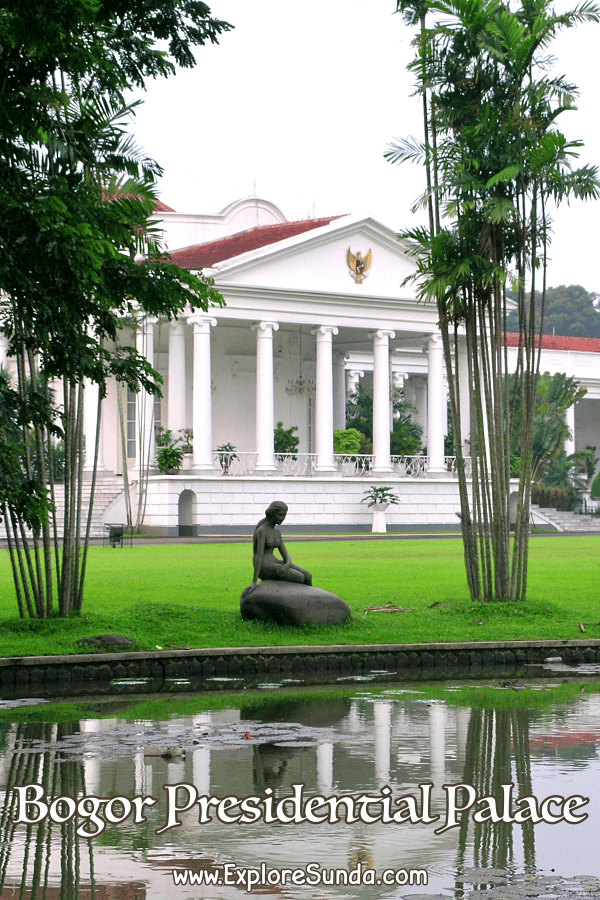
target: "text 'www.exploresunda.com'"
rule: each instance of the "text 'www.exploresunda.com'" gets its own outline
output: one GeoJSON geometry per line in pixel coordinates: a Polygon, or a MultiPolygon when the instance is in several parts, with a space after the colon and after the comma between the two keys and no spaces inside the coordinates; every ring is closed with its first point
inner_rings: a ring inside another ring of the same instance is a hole
{"type": "Polygon", "coordinates": [[[273,886],[364,885],[398,885],[402,886],[427,885],[428,881],[427,871],[423,869],[387,869],[379,872],[370,868],[365,868],[359,863],[354,869],[326,869],[315,863],[309,863],[305,868],[283,869],[269,868],[263,862],[260,867],[246,868],[239,868],[233,864],[225,864],[219,868],[194,871],[187,869],[173,869],[172,874],[174,884],[182,886],[235,886],[250,893],[255,887],[273,886]]]}

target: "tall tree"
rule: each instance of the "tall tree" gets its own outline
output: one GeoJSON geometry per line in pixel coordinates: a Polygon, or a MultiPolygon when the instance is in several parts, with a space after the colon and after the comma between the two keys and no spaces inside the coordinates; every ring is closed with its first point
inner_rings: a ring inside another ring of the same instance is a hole
{"type": "Polygon", "coordinates": [[[46,465],[52,432],[61,431],[65,449],[65,510],[63,534],[47,515],[29,516],[14,493],[5,490],[1,497],[21,615],[44,617],[56,610],[63,615],[81,611],[90,516],[83,545],[80,541],[83,453],[83,379],[98,383],[100,400],[111,375],[138,391],[159,392],[157,373],[132,347],[114,347],[123,317],[141,313],[172,318],[187,306],[203,308],[220,300],[211,283],[165,263],[153,234],[152,213],[156,201],[155,180],[161,168],[137,149],[128,129],[136,105],[125,105],[124,93],[144,84],[147,78],[171,73],[176,65],[194,65],[193,47],[215,39],[231,26],[212,18],[206,5],[195,0],[177,0],[168,4],[138,0],[27,0],[19,5],[0,3],[0,325],[17,365],[22,457],[20,481],[37,485],[37,496],[43,496],[48,476],[46,465]],[[61,408],[53,410],[44,386],[52,379],[62,380],[61,408]],[[141,250],[146,258],[135,260],[141,250]]]}
{"type": "Polygon", "coordinates": [[[572,197],[596,198],[600,192],[597,170],[591,167],[571,168],[580,143],[567,141],[556,125],[562,111],[573,108],[577,90],[562,77],[549,74],[547,48],[561,29],[600,19],[598,8],[590,2],[558,15],[546,0],[522,0],[515,4],[491,0],[398,0],[397,7],[411,24],[419,24],[415,57],[410,65],[423,101],[424,141],[396,141],[386,155],[391,162],[419,161],[425,166],[428,188],[417,204],[427,207],[429,226],[403,232],[417,261],[416,283],[418,297],[437,303],[448,380],[453,432],[461,435],[460,408],[459,347],[465,340],[471,403],[472,498],[468,490],[462,446],[457,442],[456,452],[467,582],[473,599],[524,599],[526,594],[533,423],[540,351],[535,347],[537,290],[541,297],[540,326],[543,330],[549,229],[548,204],[572,197]],[[514,399],[518,394],[521,406],[518,508],[514,543],[511,549],[509,512],[511,439],[514,399]],[[519,336],[513,396],[509,393],[507,350],[503,340],[508,312],[507,289],[516,290],[519,336]]]}
{"type": "MultiPolygon", "coordinates": [[[[579,285],[561,286],[553,288],[548,288],[546,292],[544,317],[546,333],[554,335],[600,338],[600,310],[598,306],[598,295],[590,292],[579,285]]],[[[511,310],[507,318],[507,331],[518,331],[518,316],[516,310],[511,310]]],[[[540,293],[536,292],[535,300],[536,310],[536,331],[540,331],[542,299],[540,293]]]]}

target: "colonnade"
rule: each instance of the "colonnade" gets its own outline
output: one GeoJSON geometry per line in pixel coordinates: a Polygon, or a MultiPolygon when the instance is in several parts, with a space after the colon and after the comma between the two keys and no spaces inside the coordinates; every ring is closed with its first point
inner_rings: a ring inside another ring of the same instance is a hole
{"type": "MultiPolygon", "coordinates": [[[[168,427],[174,435],[186,426],[186,398],[188,390],[192,389],[193,471],[198,474],[213,473],[211,350],[211,331],[217,324],[217,319],[205,314],[198,314],[170,323],[168,330],[168,427]],[[193,385],[186,385],[185,322],[193,328],[193,385]]],[[[346,390],[354,390],[365,370],[351,368],[346,370],[344,356],[334,352],[333,338],[339,333],[336,325],[324,324],[312,328],[316,346],[315,443],[317,475],[334,473],[333,430],[344,427],[346,390]]],[[[279,322],[265,319],[250,325],[256,336],[256,474],[268,474],[276,471],[273,437],[275,421],[274,392],[274,335],[279,329],[279,322]]],[[[389,329],[378,329],[368,334],[373,344],[373,474],[392,473],[390,454],[391,409],[390,394],[392,379],[390,360],[390,343],[396,333],[389,329]]],[[[427,406],[429,473],[444,473],[444,439],[446,412],[446,397],[441,339],[437,333],[425,338],[428,361],[427,406]]],[[[136,431],[142,435],[143,459],[153,462],[155,454],[153,422],[154,397],[138,394],[136,431]]],[[[154,365],[154,328],[158,321],[150,316],[139,320],[135,348],[154,365]]],[[[86,446],[93,446],[95,424],[91,409],[95,397],[93,388],[89,393],[89,414],[86,419],[86,446]]],[[[408,374],[395,373],[394,384],[401,386],[408,374]]]]}

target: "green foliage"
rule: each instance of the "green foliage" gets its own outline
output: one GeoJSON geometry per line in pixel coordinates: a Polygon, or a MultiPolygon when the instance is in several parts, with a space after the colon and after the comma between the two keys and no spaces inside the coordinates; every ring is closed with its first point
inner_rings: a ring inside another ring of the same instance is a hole
{"type": "Polygon", "coordinates": [[[368,502],[368,506],[371,507],[377,504],[385,504],[398,505],[400,502],[399,496],[395,494],[390,486],[370,486],[366,492],[361,502],[368,502]]]}
{"type": "Polygon", "coordinates": [[[573,511],[574,497],[570,491],[560,486],[544,486],[535,484],[532,485],[531,502],[538,505],[543,508],[555,509],[558,511],[573,511]]]}
{"type": "MultiPolygon", "coordinates": [[[[421,446],[422,429],[410,418],[416,411],[415,407],[405,401],[403,389],[393,388],[391,394],[392,406],[394,419],[390,442],[392,453],[398,455],[413,455],[418,452],[421,446]]],[[[348,398],[346,408],[346,421],[348,428],[355,429],[369,441],[373,441],[373,395],[358,383],[356,390],[348,398]]],[[[361,447],[360,452],[366,452],[361,447]]]]}
{"type": "Polygon", "coordinates": [[[158,448],[156,456],[156,466],[161,473],[165,474],[174,469],[179,469],[183,461],[184,451],[182,447],[177,445],[181,444],[181,438],[173,440],[172,431],[161,426],[155,428],[155,441],[158,448]]]}
{"type": "MultiPolygon", "coordinates": [[[[20,519],[35,532],[39,532],[43,521],[47,520],[49,503],[45,484],[33,475],[31,468],[27,471],[26,460],[30,447],[29,430],[22,427],[23,422],[30,424],[31,418],[23,397],[15,390],[13,380],[5,366],[0,366],[0,520],[20,519]]],[[[43,426],[51,426],[51,414],[44,404],[43,398],[38,397],[33,409],[36,420],[43,426]]]]}
{"type": "MultiPolygon", "coordinates": [[[[0,330],[8,339],[8,355],[15,358],[18,374],[20,449],[3,445],[2,473],[10,473],[10,481],[0,477],[0,508],[12,531],[13,573],[21,615],[51,617],[56,597],[60,615],[81,611],[88,539],[81,542],[71,499],[80,496],[84,378],[99,385],[100,398],[105,396],[107,381],[113,377],[133,390],[160,394],[160,377],[137,349],[115,345],[122,325],[138,314],[174,318],[186,308],[206,310],[211,303],[222,303],[210,280],[176,268],[160,250],[153,216],[160,166],[140,152],[128,130],[137,105],[125,99],[149,78],[172,73],[177,65],[194,66],[193,47],[215,42],[230,26],[211,17],[207,6],[194,0],[177,0],[173,3],[95,0],[42,0],[35,4],[4,4],[0,17],[0,330]],[[63,439],[65,461],[65,510],[61,556],[53,551],[48,515],[42,515],[48,467],[55,464],[49,444],[52,434],[63,439]],[[64,388],[60,416],[41,391],[26,391],[27,376],[43,385],[53,378],[63,379],[64,388]],[[42,539],[31,544],[20,524],[33,524],[36,516],[42,539]],[[21,484],[30,491],[31,501],[27,502],[21,484]]],[[[14,399],[3,390],[9,408],[14,399]]]]}
{"type": "Polygon", "coordinates": [[[179,430],[179,434],[181,435],[181,448],[184,453],[191,453],[193,450],[193,428],[184,428],[179,430]]]}
{"type": "Polygon", "coordinates": [[[572,455],[568,455],[562,449],[544,468],[539,482],[543,487],[560,489],[570,497],[572,506],[577,498],[585,491],[587,484],[587,478],[578,461],[572,455]]]}
{"type": "Polygon", "coordinates": [[[594,479],[591,486],[590,493],[590,498],[594,500],[600,499],[600,471],[594,479]]]}
{"type": "Polygon", "coordinates": [[[362,434],[360,436],[360,443],[358,451],[359,455],[371,455],[373,452],[373,443],[371,439],[362,434]]]}
{"type": "Polygon", "coordinates": [[[407,456],[416,455],[422,447],[421,438],[423,430],[409,419],[402,419],[398,418],[394,420],[393,427],[390,437],[390,451],[392,455],[407,456]]]}
{"type": "Polygon", "coordinates": [[[579,468],[589,485],[593,479],[599,460],[596,454],[596,447],[588,445],[582,450],[576,451],[572,456],[572,458],[579,468]]]}
{"type": "Polygon", "coordinates": [[[299,437],[293,433],[298,431],[298,426],[292,426],[287,429],[283,429],[283,422],[279,421],[274,431],[274,448],[275,454],[296,454],[299,443],[299,437]]]}
{"type": "MultiPolygon", "coordinates": [[[[561,454],[564,442],[570,437],[565,415],[565,411],[585,396],[586,389],[580,387],[575,378],[561,373],[550,374],[546,372],[540,375],[537,383],[533,424],[532,451],[532,478],[543,481],[545,471],[561,454]]],[[[508,378],[508,388],[513,401],[512,411],[513,421],[511,434],[512,440],[512,454],[516,460],[520,457],[521,418],[522,412],[520,392],[515,390],[515,378],[512,374],[508,378]]]]}
{"type": "MultiPolygon", "coordinates": [[[[600,9],[591,2],[557,13],[548,0],[535,4],[472,0],[426,3],[396,0],[407,23],[420,29],[413,43],[417,51],[409,66],[422,101],[424,140],[395,140],[386,156],[391,162],[418,161],[425,166],[426,189],[414,206],[427,210],[427,224],[400,234],[415,259],[415,272],[408,277],[421,301],[435,301],[448,379],[454,431],[458,435],[460,381],[454,351],[465,338],[468,380],[472,405],[470,436],[473,464],[471,485],[462,462],[462,445],[456,448],[466,572],[472,599],[524,600],[528,581],[529,498],[533,461],[530,451],[534,422],[538,357],[535,351],[535,292],[545,284],[551,226],[550,208],[572,196],[592,200],[600,196],[597,167],[573,165],[582,143],[568,140],[558,129],[559,114],[573,107],[577,91],[564,77],[549,74],[549,47],[561,30],[583,22],[600,22],[600,9]],[[515,289],[519,340],[516,393],[523,405],[518,427],[511,420],[509,392],[501,381],[505,372],[503,337],[508,310],[507,289],[515,289]],[[511,459],[515,463],[511,427],[520,453],[517,518],[512,545],[509,499],[511,459]]],[[[556,453],[556,435],[546,435],[540,459],[556,453]]]]}
{"type": "MultiPolygon", "coordinates": [[[[580,285],[561,286],[546,289],[544,316],[544,333],[547,335],[576,336],[592,338],[600,338],[600,310],[598,306],[598,295],[588,291],[580,285]]],[[[542,302],[541,294],[536,290],[535,297],[535,329],[539,334],[542,302]]],[[[507,331],[518,331],[518,319],[516,310],[512,310],[507,317],[507,331]]],[[[512,299],[515,295],[509,294],[512,299]]]]}
{"type": "Polygon", "coordinates": [[[173,444],[172,431],[163,427],[164,426],[159,426],[155,428],[155,440],[156,446],[160,448],[167,447],[173,444]]]}
{"type": "Polygon", "coordinates": [[[359,383],[353,393],[348,396],[346,407],[346,423],[348,428],[353,428],[372,441],[373,435],[372,427],[373,411],[373,400],[372,393],[367,392],[363,386],[359,383]]]}
{"type": "Polygon", "coordinates": [[[160,472],[165,474],[174,469],[179,469],[183,460],[183,451],[178,447],[173,444],[167,446],[163,446],[158,449],[156,459],[156,465],[160,472]]]}
{"type": "Polygon", "coordinates": [[[231,464],[236,458],[237,460],[236,447],[230,443],[226,443],[217,447],[218,460],[224,475],[228,475],[231,464]]]}
{"type": "Polygon", "coordinates": [[[360,453],[361,441],[364,436],[355,428],[349,428],[345,430],[335,429],[333,435],[334,454],[352,455],[360,453]]]}

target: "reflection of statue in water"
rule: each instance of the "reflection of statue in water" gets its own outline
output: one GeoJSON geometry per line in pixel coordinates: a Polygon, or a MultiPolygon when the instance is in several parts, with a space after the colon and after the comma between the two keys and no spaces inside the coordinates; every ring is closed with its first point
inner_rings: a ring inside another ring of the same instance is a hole
{"type": "Polygon", "coordinates": [[[253,584],[246,589],[244,596],[252,592],[258,583],[258,579],[265,580],[280,580],[312,586],[312,576],[310,572],[292,563],[289,554],[286,549],[281,533],[276,526],[281,525],[286,517],[288,509],[287,505],[281,501],[273,501],[265,512],[265,517],[258,522],[253,535],[253,555],[254,575],[253,584]],[[276,548],[283,559],[281,561],[273,555],[276,548]]]}

